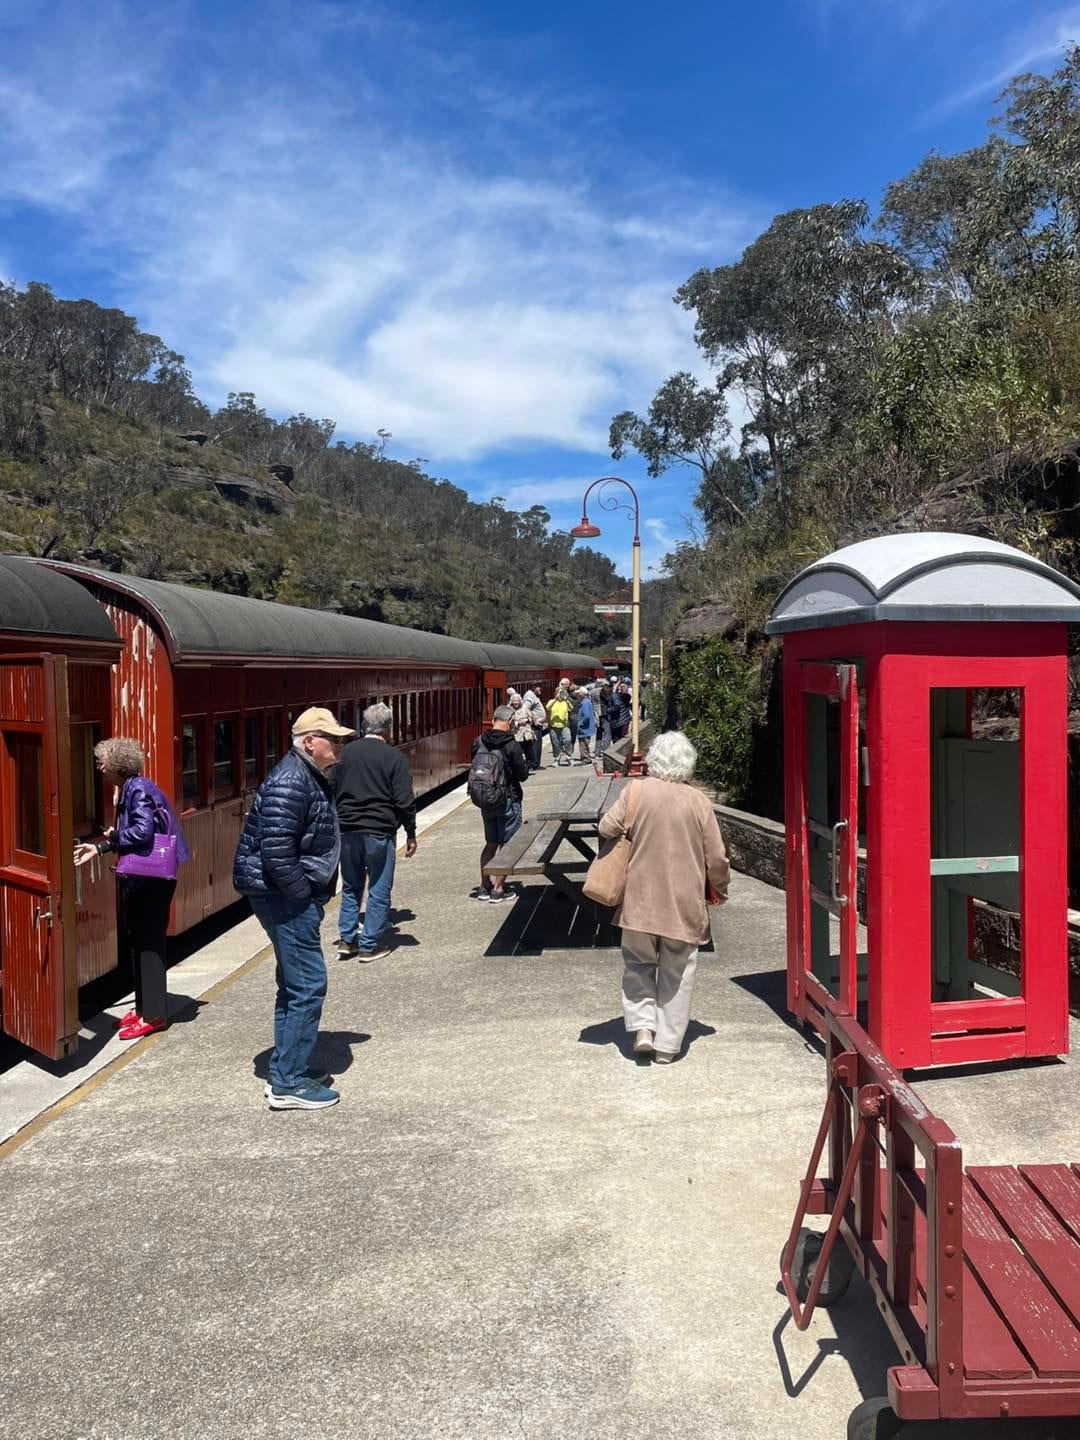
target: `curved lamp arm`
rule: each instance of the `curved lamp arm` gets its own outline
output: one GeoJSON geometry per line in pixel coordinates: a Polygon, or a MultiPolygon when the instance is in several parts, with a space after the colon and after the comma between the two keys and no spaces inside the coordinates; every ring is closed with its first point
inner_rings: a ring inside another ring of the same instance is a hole
{"type": "Polygon", "coordinates": [[[608,512],[624,510],[632,516],[634,524],[634,544],[639,543],[639,503],[636,491],[632,485],[620,477],[606,476],[593,481],[588,487],[583,498],[583,513],[581,525],[573,529],[570,534],[580,534],[583,539],[597,535],[601,532],[589,523],[587,513],[587,504],[589,496],[596,487],[601,487],[597,500],[598,507],[608,512]],[[632,505],[618,498],[616,494],[604,492],[604,486],[619,485],[629,491],[633,501],[632,505]]]}

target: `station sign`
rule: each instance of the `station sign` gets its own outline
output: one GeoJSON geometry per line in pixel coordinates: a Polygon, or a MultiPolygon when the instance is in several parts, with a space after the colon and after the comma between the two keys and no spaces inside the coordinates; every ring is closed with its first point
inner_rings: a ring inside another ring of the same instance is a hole
{"type": "Polygon", "coordinates": [[[633,611],[633,606],[631,602],[608,601],[594,602],[594,612],[598,615],[630,615],[633,611]]]}

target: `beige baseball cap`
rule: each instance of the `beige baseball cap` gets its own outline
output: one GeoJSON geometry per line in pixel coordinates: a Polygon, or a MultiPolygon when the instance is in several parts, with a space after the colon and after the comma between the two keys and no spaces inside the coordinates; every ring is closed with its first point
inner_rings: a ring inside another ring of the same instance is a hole
{"type": "Polygon", "coordinates": [[[347,738],[355,736],[355,730],[339,725],[328,708],[312,707],[305,710],[297,717],[292,726],[292,737],[299,737],[307,734],[320,733],[337,738],[347,738]]]}

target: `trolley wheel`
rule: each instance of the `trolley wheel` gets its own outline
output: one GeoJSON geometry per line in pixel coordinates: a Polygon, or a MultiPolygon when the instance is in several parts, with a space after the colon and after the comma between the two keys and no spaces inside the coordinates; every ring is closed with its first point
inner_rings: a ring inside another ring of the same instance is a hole
{"type": "Polygon", "coordinates": [[[898,1418],[885,1397],[878,1397],[863,1401],[849,1416],[847,1428],[847,1440],[899,1440],[907,1433],[912,1433],[905,1423],[898,1418]]]}
{"type": "MultiPolygon", "coordinates": [[[[817,1262],[824,1238],[824,1233],[803,1227],[796,1242],[791,1269],[792,1282],[799,1302],[805,1302],[814,1280],[817,1262]]],[[[854,1271],[854,1261],[845,1243],[838,1237],[818,1297],[817,1306],[827,1308],[839,1301],[846,1292],[854,1271]]]]}

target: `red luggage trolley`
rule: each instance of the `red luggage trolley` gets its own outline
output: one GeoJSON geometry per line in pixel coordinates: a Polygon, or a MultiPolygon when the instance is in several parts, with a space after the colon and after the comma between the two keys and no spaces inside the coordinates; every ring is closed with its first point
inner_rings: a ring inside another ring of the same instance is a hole
{"type": "Polygon", "coordinates": [[[963,1166],[961,1148],[950,1128],[928,1110],[858,1023],[828,1002],[823,1015],[828,1081],[826,1104],[781,1265],[782,1281],[796,1325],[805,1330],[817,1305],[830,1306],[842,1296],[856,1267],[869,1284],[904,1362],[888,1370],[887,1396],[864,1402],[849,1417],[848,1440],[919,1436],[918,1420],[1080,1416],[1080,1165],[963,1166]],[[810,1214],[831,1216],[824,1233],[802,1226],[810,1214]],[[827,1177],[816,1174],[827,1146],[827,1177]]]}

